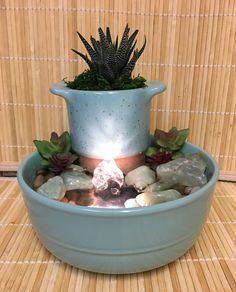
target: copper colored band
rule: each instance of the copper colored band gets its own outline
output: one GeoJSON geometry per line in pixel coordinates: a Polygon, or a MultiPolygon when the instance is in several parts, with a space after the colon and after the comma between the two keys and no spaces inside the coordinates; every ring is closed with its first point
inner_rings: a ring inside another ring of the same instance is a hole
{"type": "MultiPolygon", "coordinates": [[[[115,159],[117,166],[121,169],[124,174],[126,174],[130,171],[144,164],[145,162],[145,154],[142,152],[132,156],[130,156],[122,158],[115,159]]],[[[84,156],[80,156],[80,165],[85,168],[90,172],[93,173],[93,172],[96,167],[102,160],[102,159],[93,158],[84,156]]]]}

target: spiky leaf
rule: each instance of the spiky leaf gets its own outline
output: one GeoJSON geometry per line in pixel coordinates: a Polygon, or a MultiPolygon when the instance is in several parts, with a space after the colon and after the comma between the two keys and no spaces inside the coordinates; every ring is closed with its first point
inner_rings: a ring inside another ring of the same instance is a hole
{"type": "Polygon", "coordinates": [[[128,89],[144,87],[145,83],[144,78],[135,80],[131,76],[137,61],[143,52],[146,45],[146,37],[143,45],[140,50],[136,49],[135,48],[137,42],[136,37],[138,33],[137,29],[129,36],[130,29],[127,23],[121,38],[120,44],[118,44],[118,37],[117,35],[116,40],[113,44],[109,26],[106,29],[106,34],[100,26],[98,30],[99,34],[99,40],[97,40],[91,36],[90,39],[92,45],[90,45],[82,35],[78,32],[79,37],[86,49],[90,58],[85,54],[81,53],[74,49],[71,49],[82,58],[88,65],[91,71],[96,75],[95,78],[85,86],[81,87],[79,81],[78,83],[79,75],[72,81],[65,81],[68,87],[75,89],[86,89],[91,90],[95,87],[97,87],[107,91],[107,81],[109,84],[108,89],[117,89],[117,84],[119,84],[118,89],[128,89]],[[123,83],[125,87],[120,86],[123,83]],[[103,83],[100,83],[101,79],[103,83]]]}

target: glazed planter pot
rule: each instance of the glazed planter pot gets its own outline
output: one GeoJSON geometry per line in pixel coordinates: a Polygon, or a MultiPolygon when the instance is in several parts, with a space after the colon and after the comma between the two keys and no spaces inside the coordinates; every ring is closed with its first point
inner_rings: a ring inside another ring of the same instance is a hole
{"type": "Polygon", "coordinates": [[[187,142],[182,150],[186,153],[192,153],[200,151],[207,159],[207,167],[206,174],[209,182],[199,190],[187,196],[177,200],[148,207],[115,209],[94,208],[71,205],[49,199],[32,190],[31,186],[35,171],[40,168],[40,158],[38,153],[34,153],[25,159],[21,164],[18,171],[18,180],[23,193],[24,200],[33,226],[39,238],[43,244],[50,252],[63,261],[81,269],[103,273],[131,273],[149,270],[166,264],[181,256],[192,246],[199,235],[207,218],[211,204],[213,192],[218,176],[218,168],[213,158],[203,150],[187,142]]]}
{"type": "Polygon", "coordinates": [[[52,93],[63,97],[66,102],[73,150],[79,154],[81,158],[80,164],[92,172],[101,159],[110,158],[116,159],[117,164],[125,173],[143,163],[144,155],[140,155],[148,147],[149,139],[149,131],[150,101],[153,96],[164,91],[166,87],[161,81],[150,81],[145,88],[125,90],[103,91],[87,91],[70,89],[63,83],[53,84],[50,89],[52,93]],[[131,157],[128,169],[124,162],[124,158],[131,157]]]}

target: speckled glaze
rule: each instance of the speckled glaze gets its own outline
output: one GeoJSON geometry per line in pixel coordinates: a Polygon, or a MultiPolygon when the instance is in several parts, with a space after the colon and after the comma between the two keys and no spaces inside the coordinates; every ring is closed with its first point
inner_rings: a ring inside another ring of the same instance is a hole
{"type": "Polygon", "coordinates": [[[207,184],[197,191],[183,198],[153,206],[137,208],[115,209],[92,208],[79,206],[74,206],[57,201],[51,200],[37,193],[31,189],[34,174],[40,165],[40,156],[35,152],[22,162],[18,171],[18,181],[22,190],[25,203],[33,226],[40,240],[47,249],[63,261],[81,269],[103,273],[134,273],[149,270],[166,264],[183,255],[194,243],[202,229],[207,217],[211,204],[213,192],[218,176],[218,168],[214,160],[208,153],[193,145],[187,143],[184,147],[184,152],[189,153],[200,151],[207,159],[207,169],[206,174],[209,180],[207,184]]]}
{"type": "Polygon", "coordinates": [[[115,158],[121,158],[138,154],[147,148],[149,141],[149,124],[150,102],[152,97],[156,94],[163,92],[165,89],[165,85],[159,81],[151,81],[146,88],[127,90],[105,91],[85,91],[69,89],[64,83],[53,84],[50,89],[52,93],[63,97],[66,101],[73,149],[81,155],[89,157],[98,158],[110,157],[115,158]]]}

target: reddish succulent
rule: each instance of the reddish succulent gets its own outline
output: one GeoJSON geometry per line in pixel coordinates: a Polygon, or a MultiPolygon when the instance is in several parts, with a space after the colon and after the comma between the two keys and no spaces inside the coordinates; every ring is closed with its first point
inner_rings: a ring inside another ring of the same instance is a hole
{"type": "Polygon", "coordinates": [[[72,164],[78,157],[75,155],[69,152],[65,153],[61,153],[53,154],[48,160],[49,164],[49,168],[51,171],[55,173],[59,173],[64,170],[72,164]]]}
{"type": "Polygon", "coordinates": [[[167,132],[163,131],[159,129],[156,129],[154,136],[155,140],[157,145],[163,149],[170,151],[176,151],[180,149],[183,145],[185,142],[187,138],[189,133],[189,129],[184,129],[178,130],[176,129],[178,128],[174,127],[167,132]]]}
{"type": "Polygon", "coordinates": [[[151,156],[146,156],[146,162],[151,168],[155,170],[158,165],[169,162],[172,158],[172,153],[167,151],[158,151],[155,155],[151,156]]]}

